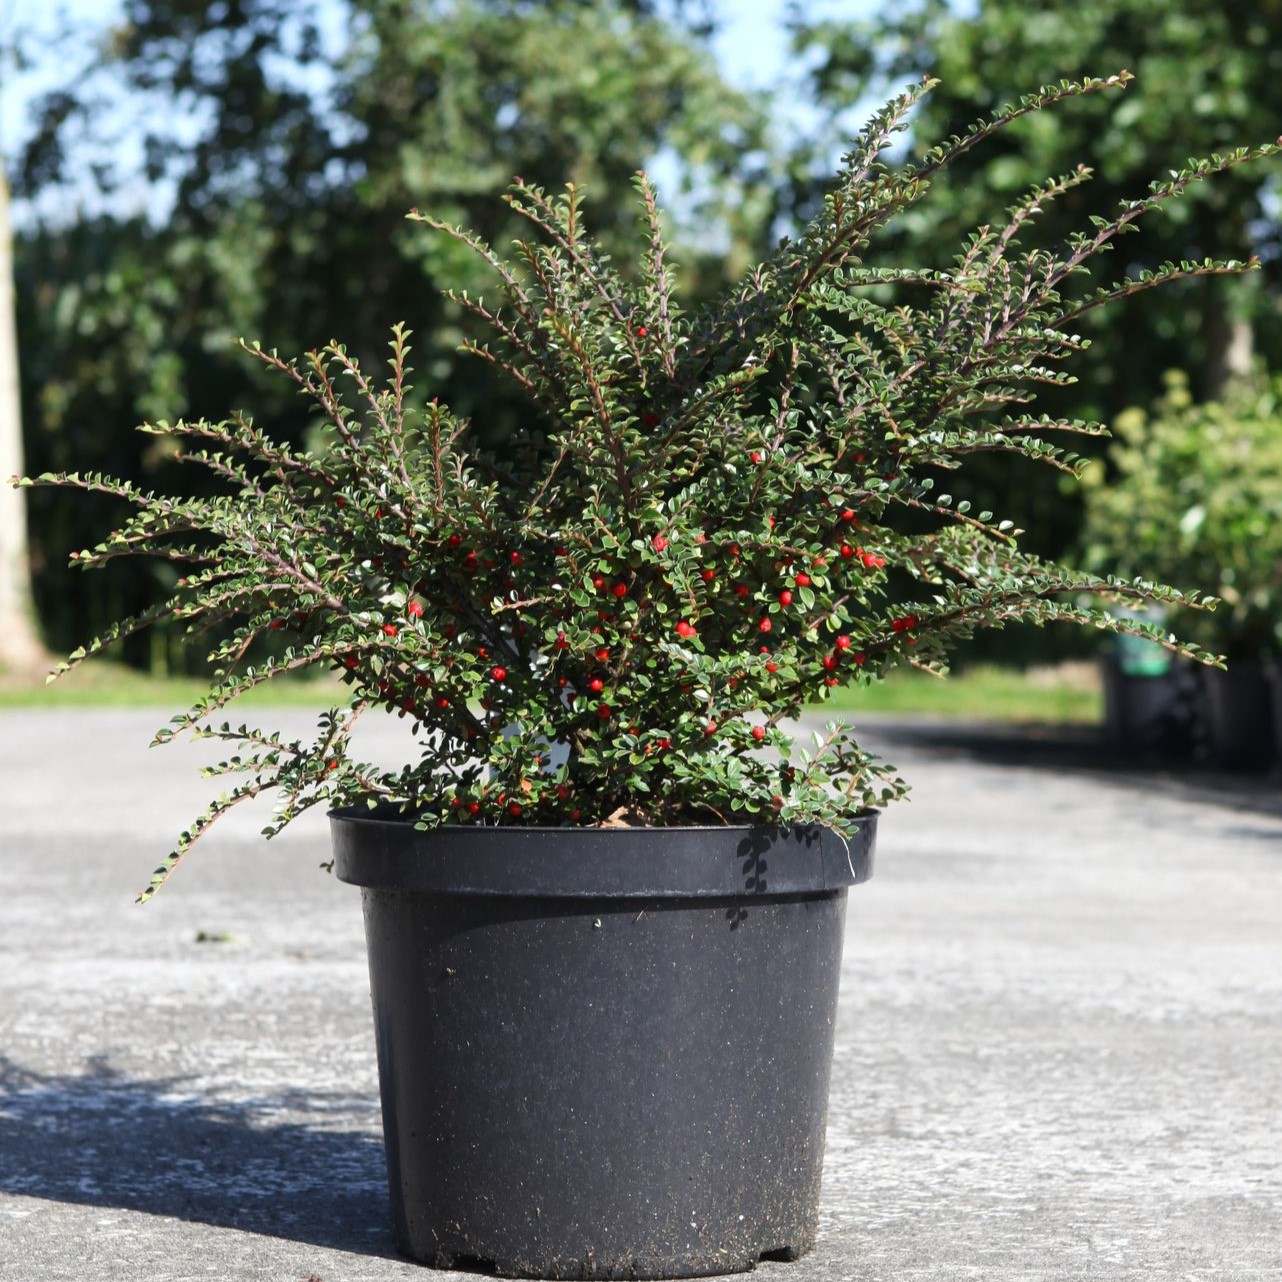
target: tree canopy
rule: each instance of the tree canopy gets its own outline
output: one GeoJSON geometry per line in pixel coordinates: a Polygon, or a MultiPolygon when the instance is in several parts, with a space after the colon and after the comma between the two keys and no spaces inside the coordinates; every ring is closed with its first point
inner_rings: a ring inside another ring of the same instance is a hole
{"type": "MultiPolygon", "coordinates": [[[[515,175],[554,188],[571,179],[590,193],[603,241],[617,243],[638,217],[632,175],[655,160],[684,187],[675,235],[690,289],[712,288],[756,249],[769,210],[762,107],[724,82],[709,49],[705,8],[633,2],[390,0],[125,0],[123,21],[108,33],[88,73],[44,96],[15,173],[25,196],[97,184],[107,208],[141,212],[78,217],[29,230],[19,248],[25,388],[31,415],[28,466],[53,468],[72,458],[137,477],[150,469],[165,484],[165,443],[128,460],[136,422],[194,411],[215,419],[247,399],[298,439],[308,431],[307,408],[234,356],[233,340],[241,335],[297,351],[345,337],[356,355],[375,362],[389,326],[405,321],[415,332],[425,394],[440,394],[500,442],[517,421],[514,402],[456,361],[460,314],[440,301],[439,288],[476,289],[477,269],[458,248],[405,217],[414,206],[478,228],[498,244],[518,231],[498,197],[515,175]]],[[[69,639],[68,581],[60,568],[77,535],[72,511],[37,510],[40,605],[55,644],[69,639]]],[[[97,591],[132,609],[152,587],[108,570],[97,591]]],[[[61,496],[40,495],[33,502],[66,504],[61,496]]]]}
{"type": "MultiPolygon", "coordinates": [[[[934,240],[942,257],[952,253],[981,219],[993,192],[1013,203],[1045,175],[1089,166],[1092,182],[1045,209],[1039,221],[1044,244],[1060,240],[1088,208],[1105,208],[1144,196],[1148,183],[1190,159],[1276,137],[1282,117],[1282,4],[1275,0],[1194,0],[1177,6],[1160,0],[1050,0],[1031,8],[1014,0],[982,0],[963,9],[940,0],[918,0],[861,24],[795,21],[796,38],[813,55],[815,96],[834,111],[882,84],[930,74],[941,82],[914,123],[914,132],[930,138],[995,109],[1015,92],[1034,84],[1128,70],[1135,76],[1122,102],[1083,101],[1054,120],[1026,119],[991,152],[975,153],[949,176],[945,201],[935,200],[934,213],[903,228],[916,247],[934,240]]],[[[1203,396],[1219,395],[1231,375],[1248,367],[1255,336],[1265,341],[1282,292],[1282,215],[1278,166],[1237,173],[1227,182],[1191,193],[1142,237],[1127,241],[1082,287],[1097,283],[1101,275],[1204,257],[1260,258],[1264,270],[1248,280],[1203,280],[1186,287],[1181,306],[1168,297],[1113,315],[1094,331],[1096,349],[1082,375],[1083,397],[1106,415],[1155,394],[1167,367],[1190,367],[1203,396]]]]}

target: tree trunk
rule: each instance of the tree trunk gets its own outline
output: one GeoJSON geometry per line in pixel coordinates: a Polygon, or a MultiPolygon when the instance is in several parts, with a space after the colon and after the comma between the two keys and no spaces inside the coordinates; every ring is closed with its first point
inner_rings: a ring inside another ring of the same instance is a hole
{"type": "MultiPolygon", "coordinates": [[[[1244,280],[1221,276],[1209,276],[1202,281],[1202,332],[1204,355],[1200,393],[1203,401],[1222,401],[1232,384],[1251,374],[1254,355],[1254,333],[1248,308],[1248,283],[1244,280]]],[[[1205,255],[1246,261],[1251,257],[1252,247],[1247,225],[1245,205],[1239,200],[1226,208],[1206,202],[1199,205],[1199,238],[1205,255]]]]}
{"type": "Polygon", "coordinates": [[[1204,401],[1221,401],[1232,383],[1250,374],[1254,355],[1254,333],[1250,320],[1236,308],[1232,287],[1241,283],[1221,278],[1208,278],[1203,303],[1203,339],[1205,346],[1205,361],[1201,392],[1204,401]]]}
{"type": "Polygon", "coordinates": [[[9,477],[23,473],[22,429],[13,283],[12,234],[7,176],[0,162],[0,671],[25,673],[47,665],[49,659],[36,634],[31,591],[27,537],[25,492],[8,485],[9,477]]]}

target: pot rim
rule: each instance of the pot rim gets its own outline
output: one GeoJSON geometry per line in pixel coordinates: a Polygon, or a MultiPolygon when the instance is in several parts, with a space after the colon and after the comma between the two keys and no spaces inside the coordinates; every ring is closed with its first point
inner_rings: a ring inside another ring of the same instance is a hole
{"type": "Polygon", "coordinates": [[[604,828],[486,825],[443,825],[426,831],[415,828],[411,817],[348,809],[330,812],[335,871],[340,880],[370,889],[446,894],[560,898],[684,899],[695,898],[755,898],[835,893],[866,880],[872,875],[877,811],[854,817],[848,837],[819,825],[696,825],[604,828]]]}

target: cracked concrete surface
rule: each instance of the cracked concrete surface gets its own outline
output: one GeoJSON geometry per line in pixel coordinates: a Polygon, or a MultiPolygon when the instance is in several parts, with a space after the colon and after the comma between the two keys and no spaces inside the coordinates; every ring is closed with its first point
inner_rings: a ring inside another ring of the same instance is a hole
{"type": "MultiPolygon", "coordinates": [[[[868,734],[914,783],[913,799],[883,817],[875,879],[851,892],[819,1244],[802,1262],[759,1265],[762,1282],[1041,1280],[1252,1282],[1282,1279],[1282,792],[1264,780],[1101,769],[1087,735],[1043,735],[877,721],[868,734]]],[[[146,748],[163,712],[0,712],[0,1282],[247,1280],[377,1282],[430,1276],[394,1255],[387,1223],[374,1053],[358,892],[316,870],[329,851],[325,819],[313,815],[270,844],[256,836],[264,815],[234,815],[145,909],[131,901],[171,839],[208,800],[194,747],[146,748]]],[[[370,754],[396,753],[392,726],[375,731],[370,754]]],[[[306,713],[283,718],[304,733],[306,713]]]]}

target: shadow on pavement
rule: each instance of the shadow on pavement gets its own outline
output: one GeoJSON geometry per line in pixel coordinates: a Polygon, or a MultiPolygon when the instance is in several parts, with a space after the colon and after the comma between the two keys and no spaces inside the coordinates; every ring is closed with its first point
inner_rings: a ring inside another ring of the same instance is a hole
{"type": "Polygon", "coordinates": [[[1090,725],[963,723],[888,718],[864,725],[881,750],[892,758],[895,751],[939,759],[960,757],[982,763],[1072,772],[1101,779],[1120,778],[1166,796],[1282,817],[1282,784],[1275,770],[1227,771],[1199,761],[1119,751],[1108,744],[1101,727],[1090,725]]]}
{"type": "Polygon", "coordinates": [[[101,1057],[90,1061],[81,1075],[36,1075],[0,1055],[0,1193],[143,1212],[372,1255],[395,1257],[388,1216],[382,1135],[325,1125],[327,1111],[350,1124],[354,1101],[312,1093],[212,1104],[181,1079],[133,1080],[121,1075],[101,1057]],[[308,1122],[282,1119],[307,1114],[308,1122]]]}

